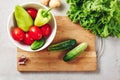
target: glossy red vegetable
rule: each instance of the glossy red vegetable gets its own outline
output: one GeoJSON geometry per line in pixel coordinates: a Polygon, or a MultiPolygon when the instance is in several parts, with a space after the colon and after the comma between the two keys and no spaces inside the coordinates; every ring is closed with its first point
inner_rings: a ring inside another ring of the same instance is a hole
{"type": "Polygon", "coordinates": [[[35,40],[40,40],[42,37],[42,33],[40,29],[41,28],[39,28],[36,26],[32,26],[29,31],[31,37],[35,40]]]}
{"type": "Polygon", "coordinates": [[[20,28],[16,27],[12,29],[12,37],[15,39],[13,40],[20,41],[24,40],[25,36],[25,34],[20,28]]]}
{"type": "Polygon", "coordinates": [[[25,36],[24,43],[28,45],[31,45],[32,44],[34,40],[33,39],[30,35],[29,32],[25,34],[25,36]]]}
{"type": "Polygon", "coordinates": [[[32,8],[28,8],[27,11],[33,19],[35,19],[38,11],[36,9],[32,8]]]}
{"type": "Polygon", "coordinates": [[[48,37],[51,33],[51,26],[49,24],[45,24],[45,25],[41,27],[42,34],[43,36],[48,37]]]}

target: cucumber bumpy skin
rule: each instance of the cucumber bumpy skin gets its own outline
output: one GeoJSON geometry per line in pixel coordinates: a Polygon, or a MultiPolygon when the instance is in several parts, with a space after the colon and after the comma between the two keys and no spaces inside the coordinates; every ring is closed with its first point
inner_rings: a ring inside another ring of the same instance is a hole
{"type": "Polygon", "coordinates": [[[52,45],[48,47],[48,50],[51,51],[62,51],[67,50],[73,48],[76,44],[76,40],[75,39],[71,39],[69,40],[68,40],[58,43],[52,45]]]}
{"type": "Polygon", "coordinates": [[[88,46],[87,43],[84,42],[80,44],[71,50],[65,55],[63,59],[65,62],[70,61],[74,59],[80,55],[87,47],[88,46]]]}
{"type": "Polygon", "coordinates": [[[36,50],[42,47],[45,43],[45,39],[43,37],[41,40],[37,40],[35,41],[31,44],[31,48],[32,50],[36,50]]]}

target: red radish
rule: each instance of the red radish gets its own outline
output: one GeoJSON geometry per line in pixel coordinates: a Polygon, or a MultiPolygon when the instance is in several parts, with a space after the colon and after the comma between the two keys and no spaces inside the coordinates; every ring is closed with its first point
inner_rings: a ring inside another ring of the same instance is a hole
{"type": "Polygon", "coordinates": [[[25,36],[25,34],[20,28],[16,27],[12,29],[12,36],[15,40],[20,42],[20,41],[24,40],[25,36]]]}
{"type": "Polygon", "coordinates": [[[31,37],[35,40],[40,40],[42,37],[42,33],[40,29],[41,28],[39,28],[36,26],[32,26],[29,31],[31,37]]]}
{"type": "Polygon", "coordinates": [[[42,33],[43,36],[48,37],[51,33],[51,26],[49,24],[45,24],[45,25],[41,27],[42,33]]]}
{"type": "Polygon", "coordinates": [[[33,39],[28,32],[27,34],[26,32],[25,36],[24,43],[28,45],[31,45],[32,44],[34,40],[33,39]]]}
{"type": "Polygon", "coordinates": [[[33,19],[35,19],[37,14],[37,10],[33,8],[30,8],[26,9],[27,11],[33,19]]]}

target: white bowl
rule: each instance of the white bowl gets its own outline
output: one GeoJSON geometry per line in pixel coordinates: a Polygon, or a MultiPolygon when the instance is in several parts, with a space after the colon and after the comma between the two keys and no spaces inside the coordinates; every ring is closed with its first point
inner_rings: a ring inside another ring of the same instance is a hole
{"type": "MultiPolygon", "coordinates": [[[[53,40],[55,36],[57,28],[56,21],[56,20],[52,12],[49,12],[52,14],[52,18],[50,22],[48,23],[51,25],[52,29],[51,35],[47,38],[45,44],[43,45],[44,46],[37,50],[32,50],[29,45],[25,45],[18,42],[13,39],[11,33],[11,28],[16,26],[16,24],[14,16],[14,9],[13,12],[10,14],[7,25],[7,29],[10,40],[19,48],[26,51],[34,52],[42,50],[46,48],[46,47],[50,45],[50,44],[53,40]]],[[[25,8],[30,8],[31,7],[37,9],[41,8],[49,10],[48,9],[48,8],[43,5],[39,3],[32,2],[28,2],[30,3],[19,4],[25,8]]]]}

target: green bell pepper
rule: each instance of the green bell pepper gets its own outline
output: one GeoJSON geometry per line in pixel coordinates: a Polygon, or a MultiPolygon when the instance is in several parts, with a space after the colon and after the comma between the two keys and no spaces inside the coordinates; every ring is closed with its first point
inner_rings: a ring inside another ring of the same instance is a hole
{"type": "Polygon", "coordinates": [[[44,25],[50,21],[52,17],[51,13],[49,12],[51,9],[48,10],[44,9],[39,9],[36,17],[34,23],[35,26],[39,26],[40,27],[44,25]]]}
{"type": "Polygon", "coordinates": [[[33,24],[33,19],[32,18],[22,6],[17,5],[15,8],[15,16],[16,22],[18,27],[24,31],[27,32],[29,29],[33,24]]]}

